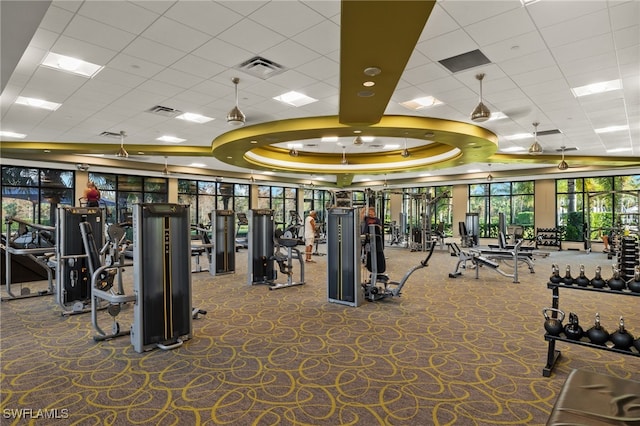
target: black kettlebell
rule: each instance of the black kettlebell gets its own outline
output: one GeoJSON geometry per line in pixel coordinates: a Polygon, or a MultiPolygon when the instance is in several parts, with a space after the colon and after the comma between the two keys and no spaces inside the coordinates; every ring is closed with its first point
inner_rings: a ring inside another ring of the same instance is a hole
{"type": "Polygon", "coordinates": [[[552,264],[552,274],[550,277],[550,282],[554,284],[558,284],[562,282],[562,277],[560,276],[559,269],[557,264],[552,264]]]}
{"type": "Polygon", "coordinates": [[[614,348],[624,350],[629,350],[634,343],[634,339],[632,335],[626,331],[624,324],[624,318],[620,316],[619,329],[610,336],[610,341],[614,344],[614,348]]]}
{"type": "Polygon", "coordinates": [[[606,281],[602,278],[601,273],[601,267],[597,265],[595,272],[595,276],[591,280],[591,285],[595,288],[604,288],[606,284],[606,281]]]}
{"type": "Polygon", "coordinates": [[[606,329],[601,326],[599,313],[596,313],[595,318],[595,322],[594,326],[587,330],[586,334],[591,343],[598,345],[604,345],[608,341],[610,336],[606,329]]]}
{"type": "Polygon", "coordinates": [[[624,290],[626,286],[626,282],[620,277],[620,272],[616,265],[612,265],[613,273],[613,277],[608,280],[607,283],[610,289],[621,291],[619,290],[624,290]]]}
{"type": "Polygon", "coordinates": [[[547,307],[542,310],[543,315],[545,319],[544,327],[548,334],[554,336],[559,336],[563,329],[562,321],[564,321],[565,313],[559,309],[547,307]],[[552,312],[554,316],[549,316],[549,312],[552,312]]]}
{"type": "Polygon", "coordinates": [[[573,285],[574,281],[574,279],[571,275],[570,266],[568,263],[566,266],[566,270],[565,275],[562,279],[562,283],[566,285],[573,285]]]}
{"type": "Polygon", "coordinates": [[[584,333],[584,331],[579,324],[579,320],[577,314],[570,312],[569,317],[569,322],[564,327],[564,332],[567,338],[573,340],[580,340],[584,333]]]}
{"type": "Polygon", "coordinates": [[[640,293],[640,265],[636,265],[634,269],[634,278],[630,281],[628,282],[627,286],[629,290],[635,293],[640,293]]]}
{"type": "Polygon", "coordinates": [[[590,280],[585,276],[585,267],[581,263],[580,268],[580,272],[579,276],[575,279],[575,281],[577,285],[582,287],[586,287],[590,284],[590,280]]]}

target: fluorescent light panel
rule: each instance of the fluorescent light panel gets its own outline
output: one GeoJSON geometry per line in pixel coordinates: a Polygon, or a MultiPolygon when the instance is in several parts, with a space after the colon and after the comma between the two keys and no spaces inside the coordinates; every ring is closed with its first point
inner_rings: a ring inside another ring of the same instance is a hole
{"type": "Polygon", "coordinates": [[[614,90],[618,90],[622,89],[622,84],[620,79],[615,80],[600,82],[578,87],[572,88],[571,90],[574,96],[574,97],[578,97],[601,93],[602,93],[614,90]]]}
{"type": "Polygon", "coordinates": [[[0,136],[2,137],[6,137],[13,138],[22,139],[26,137],[26,134],[17,133],[9,131],[0,131],[0,136]]]}
{"type": "Polygon", "coordinates": [[[41,65],[50,68],[71,73],[74,74],[89,78],[93,77],[105,67],[85,61],[80,59],[51,52],[49,52],[45,58],[41,65]]]}
{"type": "Polygon", "coordinates": [[[595,132],[599,134],[604,133],[608,133],[621,131],[625,131],[629,129],[628,125],[620,125],[616,126],[610,126],[602,128],[595,129],[595,132]]]}
{"type": "Polygon", "coordinates": [[[412,110],[419,110],[430,107],[443,104],[443,102],[431,96],[427,96],[425,97],[415,98],[415,99],[400,103],[400,105],[412,110]]]}
{"type": "Polygon", "coordinates": [[[209,117],[194,113],[185,112],[185,113],[179,115],[175,118],[183,120],[197,123],[202,124],[214,120],[214,118],[209,117]]]}
{"type": "Polygon", "coordinates": [[[613,153],[626,152],[633,150],[629,147],[625,148],[619,148],[609,149],[605,152],[609,153],[613,153]]]}
{"type": "Polygon", "coordinates": [[[57,110],[62,104],[46,101],[41,99],[25,97],[19,96],[15,102],[17,104],[29,106],[48,110],[53,111],[57,110]]]}
{"type": "Polygon", "coordinates": [[[162,136],[157,138],[156,140],[157,140],[168,143],[180,143],[186,141],[186,139],[184,139],[168,135],[164,135],[162,136]]]}
{"type": "Polygon", "coordinates": [[[290,105],[294,106],[299,107],[315,102],[317,102],[317,99],[312,98],[305,95],[301,93],[295,91],[291,91],[275,97],[273,99],[284,103],[290,105]]]}

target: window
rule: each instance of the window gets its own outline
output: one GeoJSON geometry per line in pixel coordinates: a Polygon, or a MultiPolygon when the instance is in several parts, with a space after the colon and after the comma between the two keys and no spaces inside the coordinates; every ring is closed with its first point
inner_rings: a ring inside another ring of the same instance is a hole
{"type": "Polygon", "coordinates": [[[297,189],[293,188],[261,185],[258,188],[258,209],[271,209],[274,213],[275,226],[284,229],[284,224],[288,223],[289,218],[292,211],[298,214],[297,203],[297,189]]]}
{"type": "Polygon", "coordinates": [[[475,184],[469,185],[469,211],[478,213],[479,219],[479,238],[497,238],[499,231],[499,222],[500,212],[504,215],[506,225],[520,225],[523,229],[523,237],[527,239],[533,239],[535,234],[534,223],[534,181],[523,181],[519,182],[504,182],[475,184]]]}
{"type": "Polygon", "coordinates": [[[28,222],[51,226],[55,226],[55,218],[57,205],[74,205],[74,187],[75,175],[73,171],[44,168],[35,168],[8,166],[2,166],[2,189],[1,193],[2,205],[2,226],[4,231],[6,217],[14,217],[28,222]]]}
{"type": "Polygon", "coordinates": [[[121,175],[91,172],[88,179],[94,182],[101,193],[101,202],[106,206],[106,219],[108,223],[128,222],[132,220],[132,206],[137,203],[156,203],[167,202],[168,198],[168,185],[167,178],[149,177],[130,175],[121,175]]]}
{"type": "MultiPolygon", "coordinates": [[[[451,200],[452,186],[439,186],[435,187],[411,188],[404,191],[403,198],[403,211],[406,215],[408,223],[406,224],[407,228],[420,231],[427,228],[437,232],[441,226],[444,235],[452,235],[453,215],[451,200]],[[422,223],[426,219],[429,223],[422,223]]],[[[392,223],[394,218],[389,218],[392,223]]]]}
{"type": "Polygon", "coordinates": [[[235,212],[246,212],[249,208],[249,184],[240,184],[206,181],[178,179],[178,202],[181,204],[186,204],[190,205],[191,223],[207,225],[210,221],[210,213],[214,210],[232,210],[235,212]]]}

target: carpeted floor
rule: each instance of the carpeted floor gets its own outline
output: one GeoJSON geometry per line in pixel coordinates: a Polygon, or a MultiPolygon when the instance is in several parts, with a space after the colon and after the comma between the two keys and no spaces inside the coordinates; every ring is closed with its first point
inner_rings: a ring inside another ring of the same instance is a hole
{"type": "MultiPolygon", "coordinates": [[[[546,285],[554,262],[563,271],[569,263],[575,276],[583,263],[589,277],[597,265],[602,265],[605,278],[609,277],[611,261],[602,253],[563,252],[549,251],[549,257],[536,259],[535,275],[522,266],[519,285],[487,268],[481,268],[479,281],[470,269],[457,279],[447,277],[457,262],[448,252],[436,250],[428,267],[412,274],[401,297],[366,303],[357,308],[327,302],[326,256],[315,256],[316,263],[306,265],[305,285],[271,291],[265,286],[248,286],[246,250],[237,253],[237,273],[213,277],[206,273],[192,274],[193,304],[209,313],[193,322],[193,338],[176,350],[135,353],[128,337],[95,343],[90,314],[62,317],[53,297],[49,296],[1,302],[1,424],[129,425],[537,425],[545,423],[568,372],[577,368],[640,381],[640,357],[560,342],[556,346],[563,354],[550,377],[543,377],[548,345],[544,338],[542,309],[551,305],[552,294],[546,285]]],[[[614,332],[621,314],[629,331],[640,338],[640,297],[561,289],[560,309],[577,313],[585,330],[592,325],[595,313],[599,311],[604,326],[614,332]]],[[[388,275],[398,280],[426,254],[395,247],[386,249],[388,275]]],[[[129,328],[133,308],[125,307],[118,318],[122,328],[129,328]]],[[[100,312],[99,319],[105,328],[111,329],[108,313],[100,312]]]]}

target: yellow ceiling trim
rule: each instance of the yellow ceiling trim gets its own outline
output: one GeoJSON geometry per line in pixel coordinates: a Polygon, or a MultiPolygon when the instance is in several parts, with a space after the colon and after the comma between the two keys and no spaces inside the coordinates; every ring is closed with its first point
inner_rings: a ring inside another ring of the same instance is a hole
{"type": "Polygon", "coordinates": [[[353,125],[370,125],[380,121],[409,59],[412,54],[434,6],[437,1],[421,1],[378,0],[374,1],[341,1],[340,85],[340,97],[339,114],[341,123],[353,125]],[[364,86],[365,81],[375,84],[369,87],[364,86]],[[373,75],[378,69],[380,74],[373,75]]]}

